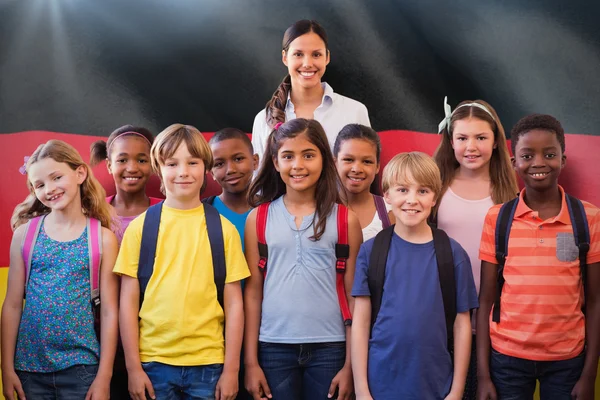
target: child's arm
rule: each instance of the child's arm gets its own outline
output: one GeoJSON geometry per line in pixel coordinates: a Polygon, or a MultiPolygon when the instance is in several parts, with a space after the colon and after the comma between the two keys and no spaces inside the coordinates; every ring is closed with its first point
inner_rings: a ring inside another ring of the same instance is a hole
{"type": "Polygon", "coordinates": [[[245,378],[245,385],[250,394],[256,399],[264,399],[271,398],[271,392],[266,380],[264,373],[260,367],[258,361],[258,340],[261,317],[263,290],[263,276],[258,267],[259,256],[258,247],[258,241],[256,233],[256,208],[248,216],[245,227],[245,254],[247,263],[251,273],[250,277],[246,279],[244,294],[245,327],[244,344],[244,363],[246,367],[245,378]]]}
{"type": "Polygon", "coordinates": [[[471,330],[470,311],[458,313],[455,320],[453,328],[454,342],[454,375],[451,390],[446,399],[454,399],[458,400],[462,399],[470,360],[472,334],[471,330]]]}
{"type": "Polygon", "coordinates": [[[102,260],[100,268],[100,281],[101,311],[100,359],[99,368],[96,377],[89,390],[86,399],[106,399],[109,395],[118,335],[118,283],[117,276],[112,272],[118,253],[118,243],[116,237],[113,232],[106,228],[102,228],[102,260]]]}
{"type": "Polygon", "coordinates": [[[585,361],[582,373],[580,378],[573,390],[572,395],[576,399],[594,399],[594,388],[597,372],[600,349],[600,262],[587,265],[587,284],[585,304],[586,304],[586,320],[585,334],[586,340],[585,361]]]}
{"type": "Polygon", "coordinates": [[[489,319],[495,296],[497,281],[497,273],[498,265],[482,260],[479,302],[480,307],[477,313],[476,332],[477,330],[476,340],[478,391],[478,399],[489,400],[495,400],[497,396],[495,388],[491,380],[489,364],[490,362],[490,351],[491,347],[489,319]]]}
{"type": "Polygon", "coordinates": [[[356,297],[355,302],[353,318],[351,344],[352,367],[355,385],[356,396],[357,400],[365,400],[372,399],[368,385],[367,373],[368,357],[368,345],[370,333],[371,313],[371,299],[367,296],[356,297]]]}
{"type": "Polygon", "coordinates": [[[138,320],[140,299],[139,281],[135,278],[125,275],[121,275],[121,287],[119,317],[120,333],[124,351],[129,383],[129,392],[133,400],[146,400],[145,392],[147,391],[153,400],[155,397],[153,387],[147,375],[142,368],[139,353],[139,324],[138,320]]]}
{"type": "Polygon", "coordinates": [[[7,292],[2,309],[1,328],[1,361],[3,392],[5,399],[13,399],[15,390],[17,392],[19,399],[25,400],[25,395],[23,391],[21,383],[14,369],[14,362],[17,338],[23,307],[23,299],[25,287],[25,269],[21,251],[21,245],[25,229],[25,225],[21,225],[14,233],[10,249],[10,264],[8,276],[7,292]]]}
{"type": "Polygon", "coordinates": [[[240,281],[225,284],[224,293],[225,335],[225,359],[223,371],[216,388],[216,400],[234,400],[238,390],[238,380],[240,361],[240,356],[243,338],[244,326],[244,314],[242,293],[240,281]]]}
{"type": "MultiPolygon", "coordinates": [[[[348,230],[349,254],[346,264],[346,271],[344,276],[344,280],[346,295],[351,313],[354,313],[354,299],[351,295],[355,272],[356,260],[359,249],[362,242],[362,232],[359,221],[355,213],[350,210],[348,212],[348,230]]],[[[354,387],[352,375],[351,352],[351,326],[346,326],[346,357],[344,366],[333,379],[329,389],[330,398],[334,396],[336,391],[338,391],[338,399],[343,400],[350,399],[354,391],[354,387]]]]}

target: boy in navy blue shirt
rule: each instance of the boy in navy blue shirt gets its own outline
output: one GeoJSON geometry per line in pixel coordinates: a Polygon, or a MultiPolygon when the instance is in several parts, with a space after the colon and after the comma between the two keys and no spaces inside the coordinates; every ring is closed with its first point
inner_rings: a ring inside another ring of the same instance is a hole
{"type": "Polygon", "coordinates": [[[413,152],[399,154],[390,161],[383,172],[383,189],[386,202],[391,205],[396,221],[387,259],[380,309],[371,331],[371,295],[368,282],[369,261],[375,238],[365,242],[359,252],[352,295],[356,298],[353,319],[351,346],[357,400],[368,399],[453,399],[460,400],[463,394],[471,348],[470,310],[479,306],[468,254],[458,243],[450,239],[453,260],[456,291],[456,318],[453,326],[454,346],[454,363],[448,348],[445,314],[432,231],[427,220],[440,192],[441,186],[440,172],[432,158],[423,153],[413,152]]]}

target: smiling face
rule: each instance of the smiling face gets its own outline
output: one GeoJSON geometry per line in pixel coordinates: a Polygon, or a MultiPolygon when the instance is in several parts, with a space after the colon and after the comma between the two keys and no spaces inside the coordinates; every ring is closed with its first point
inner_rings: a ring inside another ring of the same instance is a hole
{"type": "Polygon", "coordinates": [[[65,209],[72,204],[81,204],[80,186],[87,177],[87,171],[83,165],[74,170],[66,163],[60,163],[48,157],[37,161],[30,166],[28,170],[28,178],[33,188],[37,199],[45,206],[54,211],[60,211],[65,209]]]}
{"type": "Polygon", "coordinates": [[[161,177],[165,190],[167,199],[172,199],[179,202],[194,202],[199,201],[200,192],[204,182],[205,176],[205,165],[202,159],[191,154],[185,142],[182,142],[172,156],[164,161],[164,164],[160,164],[160,169],[161,177]]]}
{"type": "Polygon", "coordinates": [[[277,153],[277,157],[273,161],[276,169],[279,173],[286,186],[288,192],[292,190],[297,192],[314,191],[321,175],[323,167],[323,159],[318,147],[308,140],[306,134],[301,134],[295,137],[283,140],[280,148],[277,153]]]}
{"type": "Polygon", "coordinates": [[[489,164],[494,150],[496,146],[492,129],[488,122],[477,118],[469,118],[455,121],[452,130],[452,145],[456,159],[462,168],[475,171],[484,168],[489,168],[489,164]]]}
{"type": "Polygon", "coordinates": [[[108,171],[113,177],[117,189],[127,193],[137,193],[144,190],[152,171],[150,161],[150,146],[147,140],[138,136],[130,135],[117,138],[111,145],[111,153],[107,165],[108,171]]]}
{"type": "Polygon", "coordinates": [[[409,228],[417,228],[427,223],[427,219],[436,203],[435,199],[436,195],[432,189],[416,182],[409,171],[405,177],[405,182],[392,184],[384,194],[385,201],[392,206],[392,210],[397,222],[409,228]]]}
{"type": "Polygon", "coordinates": [[[247,144],[242,139],[233,138],[219,141],[211,144],[211,149],[213,153],[214,161],[213,167],[211,172],[214,178],[222,188],[225,193],[238,194],[245,192],[248,188],[251,182],[253,174],[258,165],[258,156],[252,154],[247,144]]]}
{"type": "Polygon", "coordinates": [[[514,168],[519,176],[525,184],[527,190],[533,190],[541,192],[554,189],[558,184],[558,178],[562,169],[565,165],[566,157],[562,152],[560,143],[554,133],[546,130],[535,129],[519,136],[515,148],[515,154],[512,160],[514,168]]]}
{"type": "Polygon", "coordinates": [[[288,49],[282,51],[282,61],[287,66],[293,87],[295,86],[307,89],[320,85],[322,77],[330,60],[328,51],[324,42],[319,35],[313,32],[310,32],[298,37],[290,43],[288,49]]]}
{"type": "Polygon", "coordinates": [[[377,161],[377,146],[368,140],[360,139],[350,139],[344,141],[340,146],[336,161],[337,171],[344,186],[350,193],[357,194],[368,191],[376,176],[379,171],[379,165],[377,161]]]}

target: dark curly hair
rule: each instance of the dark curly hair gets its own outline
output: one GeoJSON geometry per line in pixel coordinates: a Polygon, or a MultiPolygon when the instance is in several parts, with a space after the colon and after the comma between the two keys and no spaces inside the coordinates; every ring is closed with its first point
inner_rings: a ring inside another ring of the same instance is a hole
{"type": "Polygon", "coordinates": [[[515,153],[516,145],[520,137],[529,132],[536,129],[541,130],[549,131],[555,134],[557,139],[560,144],[562,152],[565,153],[565,135],[564,130],[560,122],[552,116],[543,114],[531,114],[520,119],[512,129],[511,134],[511,146],[513,154],[515,153]]]}

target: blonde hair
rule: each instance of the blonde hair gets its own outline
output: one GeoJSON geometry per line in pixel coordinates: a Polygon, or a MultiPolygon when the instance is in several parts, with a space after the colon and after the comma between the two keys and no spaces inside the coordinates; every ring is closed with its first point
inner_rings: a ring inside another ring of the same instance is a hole
{"type": "MultiPolygon", "coordinates": [[[[512,167],[504,129],[494,108],[483,100],[466,100],[459,104],[452,115],[449,125],[442,130],[442,140],[433,156],[440,170],[442,178],[442,185],[441,196],[445,193],[451,184],[460,165],[456,159],[452,145],[452,133],[455,122],[464,119],[475,118],[487,122],[494,134],[494,142],[496,146],[493,150],[489,165],[489,172],[491,183],[491,196],[494,203],[498,204],[506,202],[514,198],[519,191],[516,176],[512,167]],[[470,103],[476,103],[485,107],[490,113],[476,106],[459,106],[470,103]]],[[[437,214],[437,205],[433,212],[437,214]]]]}
{"type": "MultiPolygon", "coordinates": [[[[80,167],[84,167],[86,171],[86,178],[80,186],[81,205],[84,214],[88,217],[94,218],[99,220],[103,226],[110,229],[112,222],[112,218],[110,207],[105,199],[106,195],[105,191],[93,174],[91,169],[83,160],[75,148],[65,142],[58,140],[51,140],[46,143],[39,146],[30,157],[26,164],[26,172],[34,164],[39,161],[44,159],[49,158],[59,163],[66,163],[73,171],[80,167]]],[[[11,225],[13,230],[38,216],[49,214],[52,210],[47,207],[36,197],[34,188],[28,178],[27,183],[30,192],[25,200],[16,207],[11,218],[11,225]]]]}
{"type": "Polygon", "coordinates": [[[430,189],[435,195],[436,201],[439,196],[441,189],[441,182],[440,171],[432,157],[422,152],[408,152],[398,154],[390,160],[383,170],[382,179],[382,187],[385,194],[392,186],[401,184],[416,183],[430,189]],[[414,182],[407,181],[410,173],[414,182]]]}
{"type": "MultiPolygon", "coordinates": [[[[165,129],[156,137],[151,149],[151,164],[154,171],[161,180],[161,190],[164,194],[164,184],[159,166],[164,165],[165,161],[174,155],[181,143],[185,143],[190,154],[194,157],[203,160],[206,172],[211,171],[213,164],[213,156],[209,145],[204,137],[199,130],[192,126],[177,123],[171,125],[165,129]]],[[[206,183],[206,179],[203,187],[206,183]]]]}

